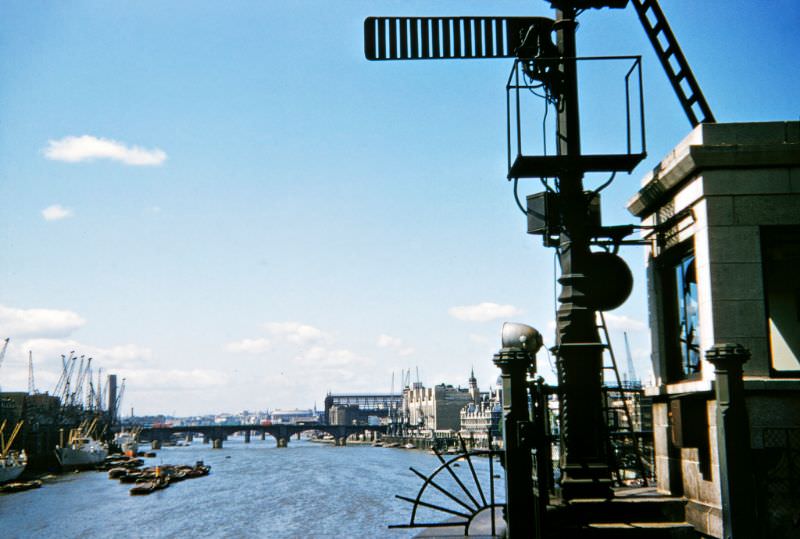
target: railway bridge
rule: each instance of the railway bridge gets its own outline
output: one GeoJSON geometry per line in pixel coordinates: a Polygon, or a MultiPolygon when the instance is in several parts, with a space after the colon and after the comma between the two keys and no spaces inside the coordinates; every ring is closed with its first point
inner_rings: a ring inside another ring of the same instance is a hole
{"type": "Polygon", "coordinates": [[[222,448],[222,443],[229,436],[243,431],[245,443],[250,443],[252,434],[257,433],[263,440],[267,434],[275,438],[279,448],[286,448],[292,435],[299,436],[302,432],[311,431],[323,432],[332,435],[336,446],[344,446],[348,437],[354,434],[362,434],[367,431],[384,433],[385,427],[380,426],[360,425],[328,425],[316,423],[300,423],[296,424],[246,425],[192,425],[170,426],[153,426],[141,428],[140,440],[144,442],[151,442],[154,448],[160,447],[161,443],[171,438],[174,433],[185,433],[191,439],[196,434],[202,435],[204,443],[212,443],[214,448],[222,448]]]}

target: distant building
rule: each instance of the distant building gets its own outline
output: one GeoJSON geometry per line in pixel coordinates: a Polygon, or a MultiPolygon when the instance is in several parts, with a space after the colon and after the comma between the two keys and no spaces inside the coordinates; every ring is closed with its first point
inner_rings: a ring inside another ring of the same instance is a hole
{"type": "Polygon", "coordinates": [[[292,409],[290,410],[274,410],[272,413],[272,423],[284,424],[289,423],[308,423],[319,422],[319,415],[316,411],[309,409],[292,409]]]}
{"type": "Polygon", "coordinates": [[[324,423],[329,424],[355,424],[364,425],[371,424],[369,417],[377,417],[379,421],[388,421],[396,415],[402,401],[402,395],[398,394],[364,393],[345,393],[337,394],[327,393],[324,403],[324,423]]]}
{"type": "Polygon", "coordinates": [[[473,371],[469,380],[469,390],[471,401],[460,412],[460,432],[465,439],[469,439],[481,446],[488,447],[488,439],[490,435],[494,441],[501,437],[499,427],[502,416],[502,406],[500,390],[496,388],[486,393],[480,393],[473,371]]]}
{"type": "Polygon", "coordinates": [[[448,430],[457,431],[461,429],[461,421],[460,414],[465,405],[475,400],[477,387],[473,390],[453,387],[452,385],[440,384],[431,388],[426,388],[417,383],[410,387],[405,387],[403,394],[403,408],[408,427],[419,430],[442,431],[448,430]]]}

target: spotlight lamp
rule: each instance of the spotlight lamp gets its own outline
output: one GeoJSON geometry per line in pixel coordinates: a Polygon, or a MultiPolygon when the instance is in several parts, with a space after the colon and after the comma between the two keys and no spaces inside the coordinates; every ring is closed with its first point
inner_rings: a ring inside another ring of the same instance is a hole
{"type": "Polygon", "coordinates": [[[543,343],[541,334],[537,330],[530,326],[524,324],[505,322],[502,328],[502,344],[503,348],[513,348],[522,349],[533,355],[540,349],[543,343]]]}

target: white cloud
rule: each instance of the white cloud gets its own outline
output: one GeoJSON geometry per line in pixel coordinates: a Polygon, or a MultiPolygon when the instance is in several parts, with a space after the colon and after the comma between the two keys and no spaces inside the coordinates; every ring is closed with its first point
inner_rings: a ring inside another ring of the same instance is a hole
{"type": "Polygon", "coordinates": [[[380,334],[377,340],[377,346],[384,348],[396,348],[401,347],[403,343],[402,339],[384,334],[380,334]]]}
{"type": "Polygon", "coordinates": [[[377,346],[383,348],[391,349],[401,356],[407,356],[412,354],[416,351],[413,347],[405,346],[404,342],[402,339],[384,334],[380,334],[377,340],[377,346]]]}
{"type": "Polygon", "coordinates": [[[166,153],[160,149],[146,149],[136,146],[129,147],[122,143],[109,139],[99,138],[89,135],[81,136],[68,136],[61,139],[48,141],[48,146],[44,150],[45,157],[49,159],[73,163],[98,159],[107,159],[117,161],[127,165],[142,166],[161,165],[167,158],[166,153]]]}
{"type": "Polygon", "coordinates": [[[349,350],[343,349],[330,349],[320,346],[313,346],[297,355],[295,359],[299,364],[312,365],[317,369],[323,369],[349,367],[362,367],[373,363],[368,359],[360,356],[349,350]]]}
{"type": "MultiPolygon", "coordinates": [[[[626,331],[632,332],[635,331],[647,331],[648,327],[644,322],[631,318],[625,315],[617,315],[610,313],[604,313],[606,324],[609,330],[626,331]]],[[[599,322],[599,314],[598,316],[598,324],[599,322]]]]}
{"type": "Polygon", "coordinates": [[[452,316],[460,320],[468,321],[485,322],[498,319],[508,318],[522,314],[522,310],[512,305],[504,305],[488,302],[484,302],[476,305],[458,306],[452,307],[447,312],[452,316]]]}
{"type": "Polygon", "coordinates": [[[327,340],[331,337],[328,334],[317,328],[309,325],[296,322],[272,322],[264,324],[265,329],[272,334],[281,337],[290,342],[298,344],[304,344],[319,341],[327,340]]]}
{"type": "Polygon", "coordinates": [[[73,339],[54,339],[40,338],[25,341],[21,347],[25,350],[31,350],[34,356],[47,360],[53,358],[58,358],[62,355],[68,355],[72,350],[78,356],[92,357],[95,368],[101,367],[107,371],[115,369],[136,369],[150,365],[153,360],[153,352],[148,348],[133,344],[116,345],[109,347],[101,347],[85,344],[73,339]]]}
{"type": "Polygon", "coordinates": [[[239,341],[231,342],[226,345],[226,350],[233,352],[249,353],[254,354],[265,352],[271,348],[271,343],[268,339],[260,338],[254,339],[243,339],[239,341]]]}
{"type": "Polygon", "coordinates": [[[205,369],[182,370],[178,369],[138,369],[129,371],[124,370],[117,373],[119,378],[126,378],[126,386],[136,390],[141,393],[147,393],[155,391],[194,391],[206,389],[223,387],[229,384],[231,379],[231,374],[224,371],[205,369]]]}
{"type": "Polygon", "coordinates": [[[42,210],[41,213],[44,219],[48,221],[52,221],[59,220],[67,218],[72,217],[74,213],[72,209],[63,207],[59,204],[54,204],[42,210]]]}
{"type": "Polygon", "coordinates": [[[43,309],[19,309],[7,307],[0,305],[0,336],[15,338],[26,337],[37,337],[50,338],[65,337],[84,325],[86,321],[75,312],[65,310],[43,309]]]}

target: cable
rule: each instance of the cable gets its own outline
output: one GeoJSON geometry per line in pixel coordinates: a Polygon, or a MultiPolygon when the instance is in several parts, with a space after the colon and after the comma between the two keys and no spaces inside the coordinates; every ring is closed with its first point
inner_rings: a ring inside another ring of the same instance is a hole
{"type": "Polygon", "coordinates": [[[517,205],[519,208],[521,212],[527,216],[528,214],[527,210],[523,206],[520,201],[518,193],[518,178],[514,178],[514,197],[517,205]]]}
{"type": "Polygon", "coordinates": [[[614,171],[608,180],[596,189],[592,191],[593,195],[597,195],[599,193],[611,184],[615,178],[616,174],[616,171],[614,171]]]}
{"type": "Polygon", "coordinates": [[[556,376],[556,379],[558,379],[558,374],[552,361],[550,351],[547,347],[544,347],[545,351],[546,351],[548,363],[552,373],[556,376]]]}
{"type": "Polygon", "coordinates": [[[542,123],[543,151],[543,155],[546,156],[547,154],[547,139],[546,122],[548,114],[549,109],[548,105],[548,101],[549,100],[545,99],[544,104],[544,113],[542,123]]]}

